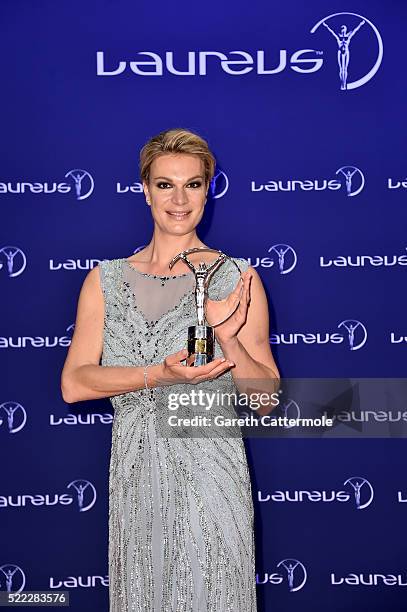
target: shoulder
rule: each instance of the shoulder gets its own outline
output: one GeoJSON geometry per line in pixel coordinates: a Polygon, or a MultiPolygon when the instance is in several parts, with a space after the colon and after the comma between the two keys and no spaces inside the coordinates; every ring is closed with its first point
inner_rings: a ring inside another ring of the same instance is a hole
{"type": "Polygon", "coordinates": [[[104,259],[103,260],[99,260],[97,264],[88,272],[85,278],[85,282],[89,280],[94,282],[97,279],[101,277],[105,274],[109,272],[112,267],[114,260],[104,259]]]}
{"type": "Polygon", "coordinates": [[[99,272],[102,276],[105,275],[112,274],[121,268],[125,259],[123,258],[116,258],[112,259],[106,259],[100,260],[97,265],[90,273],[96,272],[97,273],[99,272]]]}
{"type": "Polygon", "coordinates": [[[249,264],[247,260],[243,258],[239,257],[231,257],[231,258],[239,268],[242,271],[240,272],[245,272],[248,268],[252,269],[249,264]]]}
{"type": "Polygon", "coordinates": [[[253,292],[258,293],[264,293],[264,288],[262,280],[256,269],[252,266],[249,263],[246,259],[242,258],[232,258],[239,267],[242,273],[249,271],[252,278],[251,285],[253,292]]]}
{"type": "Polygon", "coordinates": [[[119,258],[109,259],[105,258],[105,259],[100,260],[96,267],[100,267],[102,269],[107,269],[116,266],[124,260],[124,258],[119,258]]]}
{"type": "Polygon", "coordinates": [[[104,292],[112,286],[115,277],[122,264],[123,258],[117,258],[113,259],[106,259],[100,260],[96,266],[91,270],[90,270],[85,278],[84,285],[91,286],[95,288],[97,287],[104,292]]]}

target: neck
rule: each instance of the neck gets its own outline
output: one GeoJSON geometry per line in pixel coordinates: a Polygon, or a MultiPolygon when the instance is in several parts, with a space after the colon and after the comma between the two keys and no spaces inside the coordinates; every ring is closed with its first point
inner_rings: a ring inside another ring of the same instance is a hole
{"type": "MultiPolygon", "coordinates": [[[[185,235],[179,236],[170,235],[162,232],[159,228],[155,227],[152,238],[150,242],[143,253],[143,262],[147,263],[155,269],[168,270],[168,265],[171,260],[182,251],[192,248],[207,246],[198,238],[195,230],[185,235]]],[[[177,262],[173,268],[182,272],[181,268],[187,268],[183,262],[177,262]]]]}

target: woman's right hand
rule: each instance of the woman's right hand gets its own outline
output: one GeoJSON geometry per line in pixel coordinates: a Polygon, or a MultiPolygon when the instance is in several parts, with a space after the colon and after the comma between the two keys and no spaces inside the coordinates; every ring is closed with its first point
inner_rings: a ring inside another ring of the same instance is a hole
{"type": "Polygon", "coordinates": [[[157,386],[163,386],[183,383],[192,384],[197,384],[206,380],[212,380],[234,366],[234,362],[228,360],[223,357],[216,358],[206,365],[198,366],[192,366],[188,365],[193,361],[193,356],[188,358],[188,352],[186,348],[173,354],[168,355],[160,365],[156,366],[149,366],[152,368],[157,368],[153,375],[155,377],[157,386]],[[186,360],[187,364],[180,363],[186,360]]]}

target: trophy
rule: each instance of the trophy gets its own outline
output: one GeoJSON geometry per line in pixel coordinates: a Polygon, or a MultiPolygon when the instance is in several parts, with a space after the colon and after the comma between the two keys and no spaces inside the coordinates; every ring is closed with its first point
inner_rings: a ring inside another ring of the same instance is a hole
{"type": "Polygon", "coordinates": [[[228,259],[234,264],[240,275],[241,270],[234,260],[226,255],[222,251],[205,247],[197,247],[183,251],[173,258],[169,264],[170,270],[179,259],[183,260],[194,273],[196,282],[195,289],[195,301],[197,312],[197,325],[188,326],[188,357],[194,354],[195,358],[191,366],[198,366],[205,365],[213,360],[214,356],[214,327],[221,324],[233,314],[239,305],[240,301],[236,304],[235,308],[225,317],[212,326],[208,325],[206,319],[206,305],[208,298],[208,289],[211,278],[221,265],[228,259]],[[215,261],[208,264],[204,262],[200,262],[197,268],[190,262],[187,256],[189,254],[202,251],[207,251],[219,253],[219,257],[215,261]]]}

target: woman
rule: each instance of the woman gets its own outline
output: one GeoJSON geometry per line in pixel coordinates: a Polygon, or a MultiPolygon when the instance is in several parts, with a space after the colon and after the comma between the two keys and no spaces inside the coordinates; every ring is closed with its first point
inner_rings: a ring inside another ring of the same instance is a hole
{"type": "MultiPolygon", "coordinates": [[[[240,283],[230,260],[223,264],[211,280],[207,313],[208,323],[222,320],[226,308],[233,309],[240,297],[239,306],[229,318],[215,328],[215,359],[207,365],[187,368],[186,334],[188,326],[197,323],[194,299],[194,276],[179,259],[170,275],[168,264],[174,256],[186,249],[205,246],[196,234],[196,227],[202,217],[215,163],[206,141],[188,130],[175,129],[163,132],[149,141],[141,150],[140,165],[144,191],[154,222],[154,233],[148,246],[130,257],[103,261],[87,275],[80,293],[75,330],[62,375],[62,396],[67,403],[110,396],[114,410],[109,487],[109,556],[110,612],[148,611],[153,612],[254,612],[256,608],[252,497],[246,457],[242,437],[218,437],[201,432],[200,437],[163,437],[159,430],[160,419],[168,412],[165,390],[184,392],[199,384],[199,389],[236,391],[244,379],[278,379],[279,375],[269,346],[267,300],[258,274],[242,259],[234,259],[243,272],[240,283]],[[226,295],[222,303],[214,301],[226,295]]],[[[202,252],[188,256],[192,263],[215,261],[214,253],[202,252]]]]}

